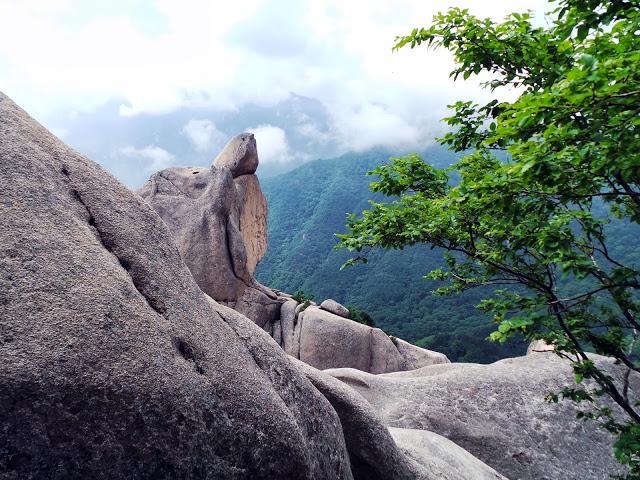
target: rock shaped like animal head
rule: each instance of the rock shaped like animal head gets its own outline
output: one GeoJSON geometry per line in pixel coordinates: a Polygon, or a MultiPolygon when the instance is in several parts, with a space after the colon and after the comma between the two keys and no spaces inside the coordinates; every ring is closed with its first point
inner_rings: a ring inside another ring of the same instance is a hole
{"type": "Polygon", "coordinates": [[[252,133],[244,132],[233,137],[226,145],[213,162],[213,166],[218,167],[225,167],[230,169],[233,177],[235,178],[242,175],[255,173],[259,162],[258,158],[256,140],[252,133]]]}

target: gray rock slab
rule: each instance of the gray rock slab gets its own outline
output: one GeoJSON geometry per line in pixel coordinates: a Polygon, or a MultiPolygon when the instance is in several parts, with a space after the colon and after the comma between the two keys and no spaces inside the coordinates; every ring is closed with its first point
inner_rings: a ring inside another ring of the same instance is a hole
{"type": "Polygon", "coordinates": [[[442,480],[508,480],[503,476],[482,462],[465,450],[446,438],[435,433],[422,430],[394,428],[389,428],[389,432],[400,450],[423,466],[430,474],[434,478],[442,480]]]}
{"type": "Polygon", "coordinates": [[[345,318],[349,318],[350,314],[349,310],[344,306],[332,299],[327,299],[320,303],[320,308],[334,314],[345,318]]]}
{"type": "MultiPolygon", "coordinates": [[[[467,364],[445,364],[429,366],[411,372],[380,375],[373,375],[353,369],[336,369],[324,371],[355,389],[367,399],[389,427],[432,431],[451,440],[506,477],[526,480],[569,478],[594,480],[606,478],[621,471],[612,454],[612,436],[594,423],[576,419],[576,409],[571,402],[549,403],[544,399],[547,394],[574,385],[573,374],[567,362],[550,352],[503,360],[489,365],[467,364]]],[[[595,356],[616,378],[620,379],[621,369],[615,369],[608,360],[595,356]]],[[[632,398],[638,398],[638,375],[632,375],[632,398]]]]}
{"type": "Polygon", "coordinates": [[[293,336],[295,346],[288,353],[321,370],[333,368],[354,368],[371,373],[384,373],[411,369],[433,364],[449,362],[446,356],[440,353],[425,350],[398,339],[393,340],[380,329],[370,327],[344,318],[316,306],[310,306],[299,313],[293,336]]]}

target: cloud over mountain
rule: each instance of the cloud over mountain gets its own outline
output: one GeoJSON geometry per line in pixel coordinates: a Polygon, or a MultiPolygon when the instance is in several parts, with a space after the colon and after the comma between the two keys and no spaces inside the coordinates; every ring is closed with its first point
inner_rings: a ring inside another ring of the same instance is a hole
{"type": "MultiPolygon", "coordinates": [[[[432,3],[419,0],[348,2],[337,0],[246,0],[242,5],[206,0],[149,0],[101,2],[101,8],[81,0],[23,1],[0,0],[0,86],[51,128],[73,138],[73,116],[96,116],[101,108],[117,101],[117,121],[126,125],[125,118],[180,117],[181,123],[171,135],[180,135],[186,143],[178,150],[162,147],[177,154],[212,156],[228,136],[240,130],[268,125],[282,129],[265,131],[265,148],[281,148],[279,156],[293,163],[309,158],[380,146],[416,148],[430,144],[449,103],[461,98],[484,98],[476,79],[453,83],[448,74],[452,64],[448,52],[428,50],[390,52],[396,35],[408,33],[413,27],[428,24],[433,14],[454,4],[453,0],[432,3]],[[287,118],[277,117],[280,106],[297,97],[317,101],[324,112],[290,111],[287,118]],[[33,38],[46,38],[47,42],[34,42],[33,38]]],[[[459,0],[454,3],[482,16],[501,17],[513,9],[543,11],[543,0],[522,0],[516,7],[496,0],[486,1],[459,0]]],[[[110,136],[113,128],[119,128],[115,117],[100,134],[110,136]]],[[[162,139],[136,145],[139,149],[162,139]]],[[[111,148],[125,148],[131,141],[111,148]]],[[[169,135],[165,127],[160,134],[169,135]]]]}

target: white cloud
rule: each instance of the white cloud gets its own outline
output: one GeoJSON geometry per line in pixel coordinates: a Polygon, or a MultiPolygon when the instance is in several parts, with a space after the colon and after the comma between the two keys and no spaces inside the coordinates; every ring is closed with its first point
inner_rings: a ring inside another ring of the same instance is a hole
{"type": "Polygon", "coordinates": [[[344,142],[351,148],[355,150],[363,150],[376,145],[390,146],[413,145],[419,145],[421,131],[392,110],[381,105],[364,104],[358,108],[342,111],[340,117],[337,117],[338,127],[344,134],[344,142]]]}
{"type": "Polygon", "coordinates": [[[321,144],[325,144],[331,141],[335,141],[336,140],[333,132],[326,132],[321,130],[318,126],[311,122],[304,122],[299,124],[294,128],[299,134],[305,137],[311,141],[321,144]]]}
{"type": "MultiPolygon", "coordinates": [[[[112,1],[116,4],[106,13],[87,0],[0,0],[0,84],[6,93],[33,114],[44,118],[53,112],[86,111],[113,99],[122,100],[121,115],[159,114],[183,107],[211,107],[234,110],[247,103],[270,106],[294,93],[321,100],[332,114],[336,139],[348,149],[411,142],[425,143],[432,138],[434,125],[444,114],[444,105],[460,98],[484,98],[475,79],[453,83],[448,75],[452,65],[449,53],[423,48],[390,52],[396,35],[408,33],[413,27],[428,24],[433,14],[456,4],[482,16],[500,18],[512,10],[535,9],[539,12],[551,9],[544,0],[520,0],[517,4],[495,0],[442,0],[434,3],[421,0],[277,0],[245,0],[241,9],[234,3],[211,0],[149,0],[145,2],[112,1]]],[[[194,137],[184,132],[197,148],[206,148],[209,130],[202,124],[194,137]]],[[[300,124],[301,132],[318,133],[300,124]]]]}
{"type": "Polygon", "coordinates": [[[182,132],[187,138],[197,151],[201,152],[210,153],[216,146],[218,149],[223,146],[226,135],[218,130],[214,124],[214,123],[206,119],[192,119],[183,127],[182,132]]]}
{"type": "Polygon", "coordinates": [[[265,164],[284,163],[291,161],[291,155],[284,130],[275,126],[267,124],[248,129],[247,131],[255,135],[260,162],[265,164]]]}
{"type": "Polygon", "coordinates": [[[142,148],[136,148],[132,146],[128,146],[121,148],[118,152],[123,155],[143,162],[145,171],[150,172],[155,172],[166,168],[171,165],[174,159],[174,155],[162,148],[155,145],[149,145],[142,148]]]}

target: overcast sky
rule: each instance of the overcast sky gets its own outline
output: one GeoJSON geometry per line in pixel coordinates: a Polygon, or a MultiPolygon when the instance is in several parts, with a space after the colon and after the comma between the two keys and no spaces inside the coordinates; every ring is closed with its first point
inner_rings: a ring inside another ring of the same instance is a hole
{"type": "MultiPolygon", "coordinates": [[[[395,36],[428,24],[433,14],[454,5],[468,8],[477,15],[501,18],[510,11],[532,9],[540,15],[550,7],[542,0],[499,1],[475,0],[292,0],[244,0],[240,2],[203,0],[0,0],[0,89],[64,138],[65,128],[52,120],[90,114],[110,102],[117,102],[117,114],[122,118],[143,115],[169,115],[182,109],[207,109],[220,112],[239,112],[247,103],[268,109],[294,94],[320,101],[328,111],[330,126],[322,131],[302,117],[296,122],[297,133],[317,142],[331,141],[342,151],[366,149],[375,146],[417,146],[429,144],[438,128],[438,121],[446,112],[446,104],[458,99],[480,97],[477,79],[454,83],[447,77],[452,65],[448,53],[423,49],[390,52],[395,36]]],[[[255,132],[266,163],[313,155],[292,151],[288,130],[265,122],[242,127],[255,132]]],[[[224,126],[208,118],[188,118],[178,132],[190,141],[194,151],[217,147],[228,135],[224,126]]],[[[154,166],[170,164],[176,154],[152,144],[119,146],[122,155],[146,155],[160,161],[154,166]]]]}

